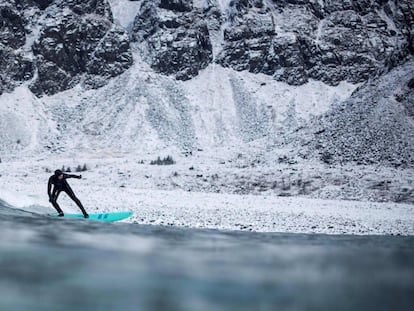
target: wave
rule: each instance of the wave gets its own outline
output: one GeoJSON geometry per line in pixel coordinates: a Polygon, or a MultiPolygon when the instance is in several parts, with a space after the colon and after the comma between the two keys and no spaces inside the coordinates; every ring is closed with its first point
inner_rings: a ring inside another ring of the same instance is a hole
{"type": "Polygon", "coordinates": [[[36,205],[30,205],[21,207],[17,207],[12,205],[0,198],[0,215],[11,215],[20,216],[27,215],[25,216],[34,215],[44,215],[51,211],[50,209],[44,206],[36,205]]]}

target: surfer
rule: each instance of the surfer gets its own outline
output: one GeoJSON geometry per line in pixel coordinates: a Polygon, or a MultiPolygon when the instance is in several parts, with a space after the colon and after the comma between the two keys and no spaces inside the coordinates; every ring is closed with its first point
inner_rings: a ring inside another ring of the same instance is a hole
{"type": "Polygon", "coordinates": [[[85,218],[89,218],[88,214],[85,210],[81,202],[75,195],[73,191],[66,180],[66,179],[71,178],[76,178],[80,179],[83,177],[80,175],[75,175],[65,174],[60,170],[56,170],[54,174],[49,178],[48,185],[48,190],[49,202],[51,202],[54,207],[58,212],[60,217],[64,217],[64,214],[57,202],[60,193],[63,191],[76,203],[81,210],[85,218]],[[54,186],[52,191],[52,185],[54,186]]]}

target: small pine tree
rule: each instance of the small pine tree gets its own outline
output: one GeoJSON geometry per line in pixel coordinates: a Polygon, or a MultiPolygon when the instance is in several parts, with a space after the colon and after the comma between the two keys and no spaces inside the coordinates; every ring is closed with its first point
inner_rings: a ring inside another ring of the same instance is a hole
{"type": "Polygon", "coordinates": [[[79,165],[77,166],[75,171],[77,172],[81,172],[82,171],[82,167],[79,165]]]}
{"type": "Polygon", "coordinates": [[[161,161],[161,158],[158,156],[156,160],[152,160],[150,163],[150,165],[170,165],[175,164],[175,162],[171,156],[164,157],[161,161]]]}
{"type": "Polygon", "coordinates": [[[165,157],[163,161],[164,163],[164,165],[170,165],[175,164],[175,162],[171,156],[169,154],[166,159],[165,157]]]}
{"type": "Polygon", "coordinates": [[[86,163],[85,163],[82,168],[82,171],[87,171],[87,167],[86,163]]]}

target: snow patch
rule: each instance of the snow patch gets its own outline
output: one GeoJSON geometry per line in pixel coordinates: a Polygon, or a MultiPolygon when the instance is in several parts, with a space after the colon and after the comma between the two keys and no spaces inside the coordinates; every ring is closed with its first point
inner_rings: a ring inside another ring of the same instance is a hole
{"type": "Polygon", "coordinates": [[[109,1],[114,19],[115,23],[123,27],[128,30],[129,30],[135,18],[138,13],[141,6],[141,1],[118,0],[109,0],[109,1]]]}
{"type": "Polygon", "coordinates": [[[41,140],[47,136],[52,124],[45,115],[42,103],[29,91],[26,85],[19,86],[11,93],[5,93],[0,96],[1,105],[0,106],[0,136],[1,140],[0,149],[1,155],[7,157],[15,150],[26,152],[34,151],[39,148],[42,144],[41,140]]]}

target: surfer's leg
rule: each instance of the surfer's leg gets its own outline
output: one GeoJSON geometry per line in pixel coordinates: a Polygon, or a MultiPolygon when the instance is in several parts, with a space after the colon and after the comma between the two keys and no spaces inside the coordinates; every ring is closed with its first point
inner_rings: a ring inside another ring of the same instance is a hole
{"type": "Polygon", "coordinates": [[[60,191],[57,191],[52,194],[52,198],[51,202],[53,206],[57,211],[59,214],[59,216],[64,216],[64,214],[57,202],[58,197],[60,193],[60,191]]]}
{"type": "Polygon", "coordinates": [[[89,216],[83,206],[79,199],[76,197],[73,191],[70,187],[68,187],[64,190],[70,198],[74,201],[81,210],[85,218],[88,218],[89,216]]]}

